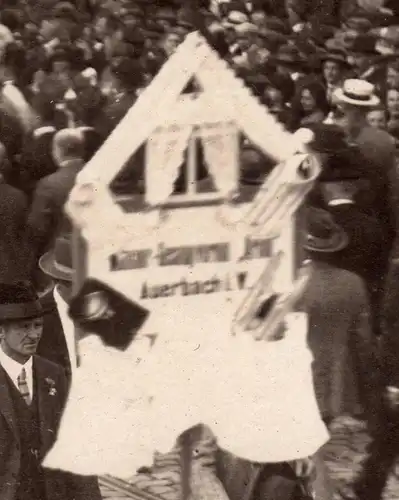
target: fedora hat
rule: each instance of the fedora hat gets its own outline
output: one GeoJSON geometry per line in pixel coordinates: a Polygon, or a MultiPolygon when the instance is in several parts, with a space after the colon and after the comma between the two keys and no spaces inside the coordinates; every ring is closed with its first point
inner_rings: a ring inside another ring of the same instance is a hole
{"type": "Polygon", "coordinates": [[[349,67],[351,66],[348,61],[347,58],[348,57],[346,52],[345,51],[338,48],[334,48],[336,49],[331,49],[327,52],[323,54],[320,55],[320,59],[322,62],[331,61],[336,62],[344,66],[349,67]]]}
{"type": "Polygon", "coordinates": [[[269,58],[271,62],[277,65],[285,66],[295,68],[302,67],[306,66],[306,61],[302,58],[299,49],[294,45],[287,44],[281,46],[278,50],[276,55],[269,58]]]}
{"type": "Polygon", "coordinates": [[[334,154],[340,151],[344,151],[348,150],[349,146],[346,140],[345,133],[342,128],[337,125],[333,124],[320,123],[309,127],[312,133],[312,139],[308,145],[310,149],[318,153],[334,154]]]}
{"type": "Polygon", "coordinates": [[[378,56],[378,51],[377,53],[376,46],[377,40],[373,35],[367,34],[360,34],[353,40],[352,44],[348,50],[352,54],[358,54],[368,56],[378,56]]]}
{"type": "Polygon", "coordinates": [[[350,104],[363,107],[374,107],[380,103],[380,99],[375,95],[374,90],[375,89],[374,85],[364,80],[358,79],[347,79],[344,83],[342,88],[338,88],[334,93],[334,96],[338,102],[350,104]]]}
{"type": "Polygon", "coordinates": [[[313,207],[309,207],[306,211],[305,216],[305,223],[306,227],[305,232],[305,238],[304,248],[309,251],[323,253],[332,253],[337,252],[343,249],[348,245],[349,241],[348,237],[344,230],[337,224],[335,222],[331,214],[325,210],[313,207]]]}
{"type": "Polygon", "coordinates": [[[55,242],[53,249],[43,255],[39,260],[39,267],[45,274],[56,280],[71,282],[73,279],[74,273],[72,261],[72,244],[70,238],[66,237],[58,237],[55,242]]]}
{"type": "Polygon", "coordinates": [[[358,16],[353,16],[345,20],[343,24],[344,28],[351,29],[349,30],[354,30],[360,33],[366,33],[370,31],[373,26],[373,24],[370,19],[366,17],[358,16]]]}
{"type": "Polygon", "coordinates": [[[8,284],[0,283],[0,322],[25,320],[40,317],[43,315],[43,310],[39,300],[33,287],[24,283],[8,284]]]}

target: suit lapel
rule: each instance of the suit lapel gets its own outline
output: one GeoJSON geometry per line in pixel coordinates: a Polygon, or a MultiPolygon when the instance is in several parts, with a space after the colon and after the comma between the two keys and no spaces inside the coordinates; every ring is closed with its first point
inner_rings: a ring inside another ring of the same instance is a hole
{"type": "Polygon", "coordinates": [[[33,372],[34,380],[36,384],[38,411],[42,445],[42,452],[46,453],[52,445],[55,439],[54,416],[52,400],[49,394],[50,386],[46,380],[50,379],[49,375],[44,364],[39,361],[41,360],[34,355],[33,362],[33,372]]]}
{"type": "Polygon", "coordinates": [[[5,371],[0,364],[0,411],[16,436],[18,435],[15,419],[16,421],[16,418],[13,403],[12,401],[8,384],[6,377],[7,376],[5,371]]]}

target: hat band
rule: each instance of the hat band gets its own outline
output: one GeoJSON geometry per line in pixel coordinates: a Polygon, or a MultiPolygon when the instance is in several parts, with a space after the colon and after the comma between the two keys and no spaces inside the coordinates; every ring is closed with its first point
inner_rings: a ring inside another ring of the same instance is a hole
{"type": "Polygon", "coordinates": [[[59,271],[66,274],[73,274],[73,269],[72,269],[69,267],[59,263],[58,261],[54,260],[54,267],[59,271]]]}
{"type": "Polygon", "coordinates": [[[1,304],[0,307],[0,321],[9,320],[15,320],[33,318],[42,315],[43,310],[39,301],[34,301],[32,302],[23,303],[1,304]]]}
{"type": "Polygon", "coordinates": [[[348,98],[354,100],[365,102],[370,101],[371,97],[370,95],[366,96],[360,95],[343,90],[343,95],[348,98]]]}

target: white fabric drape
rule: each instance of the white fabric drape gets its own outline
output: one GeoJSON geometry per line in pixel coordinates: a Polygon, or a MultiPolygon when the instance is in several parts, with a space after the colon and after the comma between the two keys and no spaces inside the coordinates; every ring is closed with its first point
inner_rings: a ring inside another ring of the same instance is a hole
{"type": "Polygon", "coordinates": [[[146,174],[146,201],[152,206],[165,202],[172,193],[174,188],[174,183],[178,175],[179,168],[183,162],[184,156],[184,152],[192,132],[192,126],[189,125],[177,128],[161,129],[150,136],[147,143],[146,174]]]}
{"type": "Polygon", "coordinates": [[[199,132],[203,146],[205,162],[218,190],[221,195],[226,196],[238,187],[238,182],[238,137],[237,130],[230,126],[221,125],[220,127],[201,127],[199,132]]]}

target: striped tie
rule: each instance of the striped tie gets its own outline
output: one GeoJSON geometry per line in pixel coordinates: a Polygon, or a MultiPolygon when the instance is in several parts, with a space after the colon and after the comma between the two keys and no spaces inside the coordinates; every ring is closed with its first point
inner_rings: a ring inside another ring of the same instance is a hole
{"type": "Polygon", "coordinates": [[[22,368],[21,372],[17,379],[18,383],[18,387],[21,394],[23,398],[27,405],[31,405],[31,397],[28,386],[26,378],[26,372],[25,368],[22,368]]]}

